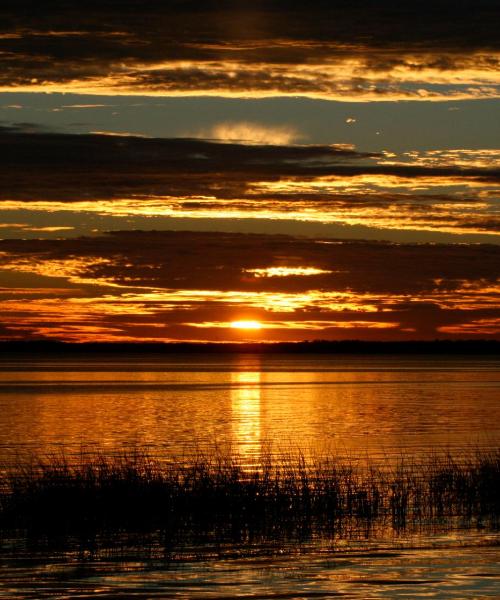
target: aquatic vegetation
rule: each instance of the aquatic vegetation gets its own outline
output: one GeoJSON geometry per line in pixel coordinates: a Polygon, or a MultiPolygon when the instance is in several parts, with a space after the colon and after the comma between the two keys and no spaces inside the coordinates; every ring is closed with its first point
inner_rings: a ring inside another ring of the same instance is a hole
{"type": "Polygon", "coordinates": [[[64,457],[54,457],[3,469],[0,496],[0,529],[4,538],[16,536],[31,540],[74,541],[92,546],[94,540],[126,534],[155,535],[167,549],[202,543],[248,543],[297,541],[360,529],[382,527],[400,531],[409,527],[448,523],[454,527],[497,527],[500,515],[500,450],[458,456],[437,455],[418,462],[401,462],[392,466],[363,463],[336,457],[306,461],[300,453],[273,460],[270,455],[255,467],[242,466],[236,459],[220,455],[202,456],[187,463],[161,462],[139,451],[115,456],[93,455],[70,461],[64,457]]]}

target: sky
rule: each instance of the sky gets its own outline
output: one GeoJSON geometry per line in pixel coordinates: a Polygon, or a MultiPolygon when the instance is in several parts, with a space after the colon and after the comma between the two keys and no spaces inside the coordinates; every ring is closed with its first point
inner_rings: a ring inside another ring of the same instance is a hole
{"type": "Polygon", "coordinates": [[[309,2],[214,0],[104,0],[39,2],[2,0],[0,12],[0,340],[54,339],[68,341],[243,341],[471,339],[500,338],[500,68],[497,0],[342,1],[313,0],[309,2]]]}

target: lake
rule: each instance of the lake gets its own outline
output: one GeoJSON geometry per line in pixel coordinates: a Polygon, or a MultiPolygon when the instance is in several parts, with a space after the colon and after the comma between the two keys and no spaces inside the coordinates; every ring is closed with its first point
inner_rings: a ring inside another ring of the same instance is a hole
{"type": "MultiPolygon", "coordinates": [[[[0,363],[0,458],[5,465],[62,452],[71,461],[88,452],[118,453],[135,448],[145,449],[160,460],[188,460],[192,456],[215,451],[235,456],[246,469],[256,467],[271,453],[275,458],[301,450],[308,458],[332,454],[392,464],[404,457],[413,459],[445,451],[457,455],[500,446],[500,361],[497,357],[280,355],[185,355],[92,356],[3,357],[0,363]]],[[[340,595],[359,598],[415,597],[472,598],[500,596],[500,537],[495,530],[444,529],[380,534],[371,530],[347,540],[314,540],[301,547],[284,546],[277,551],[234,548],[184,556],[173,562],[156,555],[85,556],[68,553],[62,556],[42,551],[13,551],[9,540],[4,540],[0,581],[0,598],[162,597],[207,598],[328,598],[340,595]]]]}
{"type": "Polygon", "coordinates": [[[14,360],[5,359],[0,362],[0,456],[4,461],[26,453],[46,454],[62,450],[67,454],[99,448],[109,452],[133,446],[146,447],[154,454],[162,456],[183,456],[196,450],[217,447],[233,452],[250,461],[256,461],[262,452],[296,449],[316,453],[334,450],[355,455],[398,456],[403,452],[420,453],[439,448],[456,449],[468,445],[481,447],[496,446],[500,439],[500,361],[494,357],[413,357],[249,355],[218,356],[212,355],[47,358],[14,360]]]}

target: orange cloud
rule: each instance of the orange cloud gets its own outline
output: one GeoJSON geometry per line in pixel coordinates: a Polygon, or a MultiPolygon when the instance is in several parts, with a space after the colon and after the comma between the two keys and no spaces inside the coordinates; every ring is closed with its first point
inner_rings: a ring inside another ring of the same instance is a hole
{"type": "Polygon", "coordinates": [[[473,335],[494,337],[500,298],[499,246],[483,245],[392,244],[297,238],[289,236],[183,232],[129,232],[89,238],[0,241],[0,264],[3,286],[0,290],[0,335],[8,339],[21,335],[28,338],[40,336],[61,339],[90,339],[93,330],[97,339],[194,339],[193,330],[203,334],[195,339],[237,341],[239,331],[230,325],[237,321],[257,321],[261,338],[269,341],[324,338],[402,339],[473,335]],[[274,273],[273,268],[286,276],[254,277],[254,272],[274,273]],[[314,264],[314,274],[307,271],[302,265],[314,264]]]}
{"type": "MultiPolygon", "coordinates": [[[[25,132],[25,124],[0,129],[0,151],[4,149],[4,159],[0,167],[0,210],[68,211],[94,213],[116,217],[157,217],[168,218],[288,220],[394,230],[433,231],[460,235],[477,234],[499,236],[498,203],[500,196],[500,174],[497,156],[489,150],[415,153],[399,157],[365,152],[343,145],[293,145],[225,143],[194,139],[150,139],[131,136],[71,135],[25,132]]],[[[259,132],[270,141],[275,131],[259,132]]]]}
{"type": "Polygon", "coordinates": [[[202,2],[196,3],[156,3],[152,7],[130,0],[119,3],[104,0],[83,15],[79,1],[69,0],[62,11],[55,6],[44,8],[43,14],[26,8],[22,0],[2,7],[0,90],[63,91],[106,94],[209,95],[247,97],[298,95],[337,100],[377,100],[475,98],[498,97],[499,49],[496,25],[497,8],[492,1],[486,0],[471,5],[423,0],[401,6],[394,2],[365,3],[337,2],[284,3],[280,0],[249,4],[202,2]]]}

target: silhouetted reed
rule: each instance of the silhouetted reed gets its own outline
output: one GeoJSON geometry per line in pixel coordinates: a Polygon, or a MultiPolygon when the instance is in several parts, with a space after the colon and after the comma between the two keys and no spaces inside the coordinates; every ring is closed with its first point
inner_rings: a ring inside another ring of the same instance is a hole
{"type": "Polygon", "coordinates": [[[159,536],[166,549],[188,544],[211,543],[242,543],[304,540],[316,535],[326,535],[351,527],[383,526],[399,530],[411,525],[460,521],[461,526],[496,527],[500,513],[500,450],[466,455],[460,459],[447,455],[412,463],[402,461],[390,468],[331,458],[307,462],[300,454],[272,461],[270,457],[256,468],[244,467],[234,459],[217,456],[211,458],[201,457],[186,464],[162,463],[138,451],[112,458],[98,455],[71,462],[63,457],[37,461],[4,470],[0,493],[0,527],[5,537],[21,536],[27,539],[65,540],[71,538],[87,545],[94,540],[127,534],[159,536]]]}

